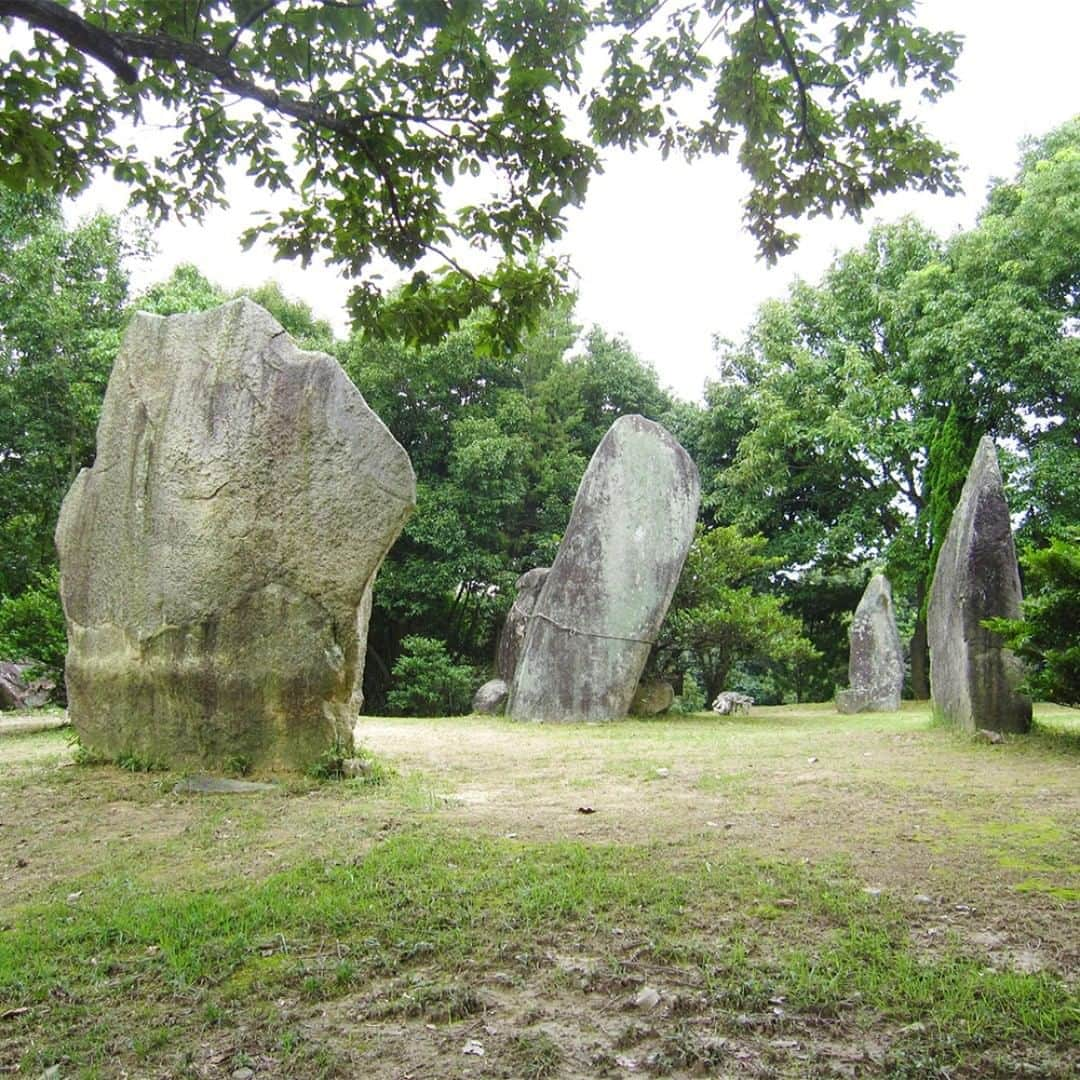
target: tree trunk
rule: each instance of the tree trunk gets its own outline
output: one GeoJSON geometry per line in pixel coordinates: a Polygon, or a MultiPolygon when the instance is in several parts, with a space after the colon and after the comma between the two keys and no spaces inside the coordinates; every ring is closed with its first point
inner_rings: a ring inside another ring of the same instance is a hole
{"type": "Polygon", "coordinates": [[[910,643],[911,686],[913,698],[917,700],[928,700],[930,696],[929,671],[929,654],[926,619],[925,614],[920,611],[910,643]]]}

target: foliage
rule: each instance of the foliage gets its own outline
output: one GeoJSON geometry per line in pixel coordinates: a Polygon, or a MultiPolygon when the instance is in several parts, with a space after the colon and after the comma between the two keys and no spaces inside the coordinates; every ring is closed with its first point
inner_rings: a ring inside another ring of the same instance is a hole
{"type": "Polygon", "coordinates": [[[930,492],[926,504],[926,513],[930,544],[929,571],[926,587],[926,597],[928,601],[934,570],[973,458],[977,434],[973,423],[961,421],[955,406],[950,408],[943,422],[933,436],[928,449],[925,485],[930,492]]]}
{"type": "Polygon", "coordinates": [[[708,531],[700,530],[692,546],[658,645],[658,664],[661,670],[672,670],[689,661],[692,672],[700,678],[708,704],[727,686],[729,676],[737,661],[760,658],[774,664],[813,657],[813,648],[804,636],[798,619],[784,612],[781,599],[753,588],[777,562],[761,554],[766,546],[764,536],[744,537],[734,527],[721,527],[708,531]]]}
{"type": "Polygon", "coordinates": [[[121,261],[129,250],[116,220],[100,214],[68,230],[55,199],[41,194],[17,195],[0,187],[0,593],[13,598],[54,564],[53,535],[61,499],[80,469],[92,462],[97,418],[108,374],[117,348],[127,294],[127,277],[121,261]]]}
{"type": "Polygon", "coordinates": [[[568,300],[547,311],[516,352],[504,357],[483,348],[482,311],[438,345],[413,348],[400,343],[374,342],[355,334],[338,350],[341,361],[368,401],[409,453],[419,480],[417,509],[382,567],[375,592],[364,691],[369,709],[382,708],[391,666],[405,637],[415,633],[443,639],[452,653],[485,668],[491,661],[499,621],[512,600],[514,581],[525,570],[553,561],[581,478],[596,444],[618,416],[634,411],[663,420],[674,404],[650,367],[641,363],[625,343],[594,328],[575,350],[579,332],[568,300]]]}
{"type": "Polygon", "coordinates": [[[692,672],[685,672],[683,676],[681,693],[676,696],[669,712],[676,714],[688,715],[702,711],[708,706],[704,692],[692,672]]]}
{"type": "Polygon", "coordinates": [[[242,296],[247,297],[267,309],[302,349],[329,352],[334,348],[333,332],[329,324],[316,318],[306,303],[289,298],[275,281],[269,281],[257,287],[242,288],[230,293],[209,280],[192,264],[182,264],[174,269],[169,278],[153,285],[137,297],[132,305],[134,309],[164,316],[181,313],[205,311],[242,296]]]}
{"type": "Polygon", "coordinates": [[[392,669],[393,687],[387,696],[387,706],[392,714],[423,716],[449,716],[468,712],[473,694],[479,682],[475,669],[469,664],[456,662],[448,655],[444,641],[412,634],[403,640],[401,653],[392,669]]]}
{"type": "Polygon", "coordinates": [[[950,89],[960,38],[916,26],[909,0],[705,0],[675,7],[633,0],[403,0],[399,2],[191,4],[174,0],[105,0],[89,9],[40,0],[2,0],[0,17],[13,42],[0,90],[0,183],[17,188],[33,182],[59,192],[78,193],[102,170],[127,185],[153,218],[200,215],[225,199],[225,167],[240,162],[257,187],[286,194],[282,209],[248,232],[248,241],[265,234],[277,255],[307,261],[320,250],[348,276],[369,275],[354,289],[350,307],[366,324],[432,341],[485,303],[493,310],[492,338],[506,348],[523,320],[550,304],[566,269],[554,260],[521,258],[563,234],[566,209],[581,204],[604,147],[653,147],[694,157],[737,149],[751,184],[744,215],[764,254],[773,259],[796,244],[784,219],[839,211],[859,217],[877,195],[907,186],[952,192],[958,186],[954,160],[882,88],[912,81],[929,100],[950,89]],[[493,270],[433,275],[422,266],[387,305],[371,267],[377,256],[407,270],[432,254],[446,266],[453,242],[502,253],[493,270]],[[177,133],[172,142],[130,129],[158,116],[177,133]],[[587,47],[605,59],[595,82],[583,83],[587,47]],[[465,176],[466,198],[449,201],[449,188],[465,176]],[[574,135],[570,114],[580,112],[587,129],[574,135]]]}
{"type": "Polygon", "coordinates": [[[54,567],[50,572],[38,574],[28,587],[14,597],[0,596],[0,658],[15,660],[33,660],[61,683],[67,647],[65,623],[59,596],[59,573],[54,567]]]}
{"type": "Polygon", "coordinates": [[[1080,294],[1080,119],[1028,147],[1015,180],[995,184],[977,227],[943,242],[912,219],[876,228],[864,248],[841,255],[817,285],[798,282],[785,299],[765,303],[742,343],[721,345],[719,378],[707,387],[707,408],[696,435],[707,511],[715,520],[768,536],[768,554],[782,559],[781,584],[792,611],[800,615],[823,659],[805,678],[821,692],[846,652],[843,621],[859,597],[854,584],[872,561],[886,564],[900,611],[912,613],[912,685],[925,696],[925,598],[933,561],[979,437],[988,434],[1016,449],[1010,503],[1022,513],[1022,530],[1038,544],[1075,520],[1080,500],[1080,444],[1075,421],[1080,405],[1080,341],[1075,332],[1076,295],[1080,294]]]}
{"type": "Polygon", "coordinates": [[[999,618],[986,621],[989,627],[1002,634],[1010,647],[1031,666],[1024,688],[1033,698],[1080,707],[1080,529],[1072,529],[1064,536],[1052,539],[1048,547],[1040,549],[1028,548],[1020,557],[1025,573],[1025,598],[1022,605],[1022,617],[1016,620],[999,618]]]}

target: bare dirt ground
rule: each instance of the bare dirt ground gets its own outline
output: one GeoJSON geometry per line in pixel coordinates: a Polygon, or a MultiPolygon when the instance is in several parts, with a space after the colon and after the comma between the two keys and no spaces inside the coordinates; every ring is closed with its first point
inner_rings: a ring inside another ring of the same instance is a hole
{"type": "MultiPolygon", "coordinates": [[[[172,792],[177,776],[75,766],[63,732],[0,735],[0,933],[35,904],[121,877],[187,891],[265,877],[305,860],[354,861],[400,830],[433,829],[544,846],[562,841],[647,850],[661,876],[737,855],[796,867],[841,862],[872,898],[888,899],[904,913],[913,950],[931,961],[945,949],[958,949],[995,972],[1044,973],[1075,995],[1080,947],[1080,712],[1043,708],[1040,733],[991,746],[931,725],[924,705],[897,714],[842,718],[825,706],[766,708],[732,720],[702,716],[589,727],[519,726],[499,719],[361,719],[357,741],[398,772],[396,781],[363,794],[302,781],[256,797],[183,797],[172,792]]],[[[902,1073],[889,1045],[914,1036],[885,1017],[851,1028],[833,1015],[786,1017],[783,997],[763,997],[744,1012],[711,1004],[699,973],[684,961],[662,962],[632,927],[602,941],[592,934],[540,933],[500,960],[441,970],[422,961],[315,1002],[293,992],[222,1005],[226,1021],[203,1019],[217,998],[167,1004],[169,1026],[182,1033],[185,1051],[140,1052],[133,1031],[160,1002],[120,1010],[100,1047],[49,1047],[48,1017],[0,1000],[0,1070],[40,1076],[43,1061],[61,1061],[59,1076],[200,1076],[350,1076],[418,1080],[422,1077],[763,1076],[955,1076],[1068,1075],[1076,1057],[1059,1049],[1045,1057],[1038,1046],[999,1047],[984,1060],[955,1063],[912,1057],[902,1073]],[[650,988],[660,996],[655,1005],[633,1003],[650,988]]],[[[723,947],[724,924],[697,927],[698,935],[723,947]]],[[[784,938],[773,908],[764,930],[784,938]]]]}
{"type": "MultiPolygon", "coordinates": [[[[1074,978],[1080,953],[1080,753],[1045,754],[1017,740],[1007,745],[982,744],[930,725],[925,704],[910,703],[899,716],[845,720],[820,707],[757,708],[749,719],[691,718],[587,728],[522,727],[499,721],[463,717],[455,722],[369,718],[357,727],[359,742],[406,771],[419,770],[444,792],[445,814],[469,827],[531,841],[574,839],[596,842],[668,845],[677,850],[693,839],[718,851],[737,847],[767,857],[814,860],[843,855],[871,889],[887,890],[903,898],[932,896],[925,920],[962,921],[987,940],[1002,937],[1033,966],[1045,966],[1074,978]],[[1072,850],[1068,862],[1060,859],[1062,846],[1072,850]]],[[[1055,710],[1054,716],[1069,718],[1070,710],[1055,710]]]]}

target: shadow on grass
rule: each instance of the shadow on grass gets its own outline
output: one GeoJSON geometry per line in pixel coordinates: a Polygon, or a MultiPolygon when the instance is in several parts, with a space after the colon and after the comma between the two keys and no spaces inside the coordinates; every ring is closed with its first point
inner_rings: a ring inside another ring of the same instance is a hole
{"type": "Polygon", "coordinates": [[[1036,718],[1033,722],[1032,728],[1028,737],[1033,749],[1039,749],[1058,754],[1080,757],[1080,724],[1063,724],[1050,720],[1036,718]]]}

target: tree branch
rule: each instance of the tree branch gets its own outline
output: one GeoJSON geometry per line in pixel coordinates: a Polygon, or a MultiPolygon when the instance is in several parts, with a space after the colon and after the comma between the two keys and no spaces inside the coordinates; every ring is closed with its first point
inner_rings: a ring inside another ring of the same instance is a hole
{"type": "Polygon", "coordinates": [[[805,139],[811,145],[818,145],[818,140],[810,129],[809,116],[809,90],[802,76],[797,59],[789,42],[778,14],[769,0],[754,0],[755,9],[760,3],[773,27],[785,56],[786,66],[796,84],[799,97],[800,121],[800,143],[805,139]]]}
{"type": "Polygon", "coordinates": [[[224,58],[228,59],[244,31],[249,28],[277,5],[282,0],[268,0],[244,20],[237,28],[223,54],[224,58]]]}
{"type": "Polygon", "coordinates": [[[0,0],[0,17],[14,16],[34,27],[54,34],[82,53],[99,61],[125,83],[134,84],[138,78],[137,69],[129,62],[127,53],[118,43],[115,35],[89,23],[80,16],[52,0],[0,0]]]}

